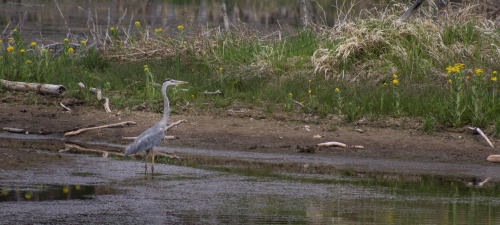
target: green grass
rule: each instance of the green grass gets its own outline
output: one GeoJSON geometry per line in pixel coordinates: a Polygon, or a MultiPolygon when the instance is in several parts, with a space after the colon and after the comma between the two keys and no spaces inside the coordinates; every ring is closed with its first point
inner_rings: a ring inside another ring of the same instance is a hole
{"type": "Polygon", "coordinates": [[[152,33],[146,41],[144,33],[146,28],[136,24],[137,33],[124,35],[112,31],[113,45],[102,49],[91,48],[82,43],[71,44],[63,40],[62,52],[55,52],[27,42],[18,31],[12,32],[11,39],[5,39],[1,48],[0,78],[19,81],[64,84],[72,96],[84,99],[91,105],[97,100],[87,90],[80,90],[78,83],[102,89],[114,107],[129,107],[147,102],[151,110],[160,111],[162,107],[158,83],[167,77],[187,81],[189,85],[169,89],[170,102],[175,112],[193,107],[198,110],[223,110],[233,107],[244,107],[257,109],[270,114],[281,111],[293,114],[310,113],[308,109],[297,106],[293,101],[301,102],[322,118],[330,114],[337,114],[350,123],[364,117],[373,120],[385,117],[412,117],[422,121],[425,132],[432,132],[437,124],[457,127],[469,124],[482,127],[497,123],[500,112],[499,88],[494,71],[498,70],[500,35],[499,27],[477,12],[474,7],[452,6],[437,21],[423,17],[404,22],[397,21],[397,7],[351,19],[332,27],[315,27],[298,31],[279,40],[274,36],[264,36],[245,30],[235,30],[230,33],[222,33],[217,29],[206,28],[198,33],[188,35],[180,28],[171,36],[163,32],[152,33]],[[465,63],[460,72],[449,74],[446,68],[457,63],[465,63]],[[223,94],[214,96],[202,93],[220,90],[223,94]],[[482,71],[480,79],[475,71],[480,67],[482,71]],[[151,51],[159,52],[155,55],[141,54],[151,51]],[[15,49],[6,51],[11,46],[15,49]]]}

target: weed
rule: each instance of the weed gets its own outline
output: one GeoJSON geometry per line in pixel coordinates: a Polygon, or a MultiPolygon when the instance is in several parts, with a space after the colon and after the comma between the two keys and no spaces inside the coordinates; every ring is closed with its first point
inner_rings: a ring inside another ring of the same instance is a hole
{"type": "Polygon", "coordinates": [[[427,117],[423,119],[422,124],[423,122],[423,131],[430,134],[431,132],[432,134],[435,130],[436,121],[433,117],[427,116],[427,117]]]}

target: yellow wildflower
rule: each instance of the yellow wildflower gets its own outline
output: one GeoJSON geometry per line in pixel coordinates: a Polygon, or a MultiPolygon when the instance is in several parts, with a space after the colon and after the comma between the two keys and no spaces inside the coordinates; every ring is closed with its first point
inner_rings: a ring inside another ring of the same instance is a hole
{"type": "Polygon", "coordinates": [[[2,42],[4,41],[0,40],[0,44],[4,43],[2,42]]]}
{"type": "Polygon", "coordinates": [[[157,28],[159,29],[155,29],[155,31],[156,33],[161,32],[162,32],[162,28],[157,28]]]}
{"type": "Polygon", "coordinates": [[[394,79],[393,82],[394,85],[397,85],[398,84],[398,80],[396,79],[394,79]]]}
{"type": "Polygon", "coordinates": [[[492,76],[491,81],[497,81],[497,77],[493,77],[492,76]]]}
{"type": "Polygon", "coordinates": [[[11,46],[6,49],[9,53],[10,52],[14,50],[14,49],[15,48],[11,46]]]}
{"type": "Polygon", "coordinates": [[[223,70],[222,66],[221,68],[220,66],[219,70],[223,70]]]}
{"type": "Polygon", "coordinates": [[[192,98],[196,97],[194,96],[196,95],[192,95],[192,98]]]}
{"type": "Polygon", "coordinates": [[[476,74],[482,73],[483,72],[482,69],[477,69],[475,70],[476,74]]]}
{"type": "Polygon", "coordinates": [[[144,65],[144,71],[148,71],[149,67],[148,69],[148,65],[144,65]]]}
{"type": "MultiPolygon", "coordinates": [[[[496,74],[497,74],[497,71],[494,71],[491,73],[496,74]]],[[[0,41],[0,43],[1,43],[1,42],[0,41]]]]}
{"type": "Polygon", "coordinates": [[[311,90],[309,90],[308,93],[311,93],[311,90]]]}
{"type": "Polygon", "coordinates": [[[180,30],[183,30],[185,28],[181,25],[180,24],[177,28],[180,30]]]}
{"type": "Polygon", "coordinates": [[[81,43],[82,45],[86,45],[86,41],[82,40],[84,41],[81,41],[81,43]]]}
{"type": "Polygon", "coordinates": [[[136,21],[135,24],[136,26],[140,26],[140,22],[138,21],[136,21]]]}
{"type": "Polygon", "coordinates": [[[23,49],[21,49],[20,52],[23,53],[26,51],[23,49]]]}
{"type": "Polygon", "coordinates": [[[466,75],[466,79],[469,79],[471,77],[467,76],[466,75]]]}
{"type": "Polygon", "coordinates": [[[30,198],[31,200],[32,195],[32,194],[33,193],[29,192],[25,194],[25,198],[29,200],[30,198]]]}
{"type": "Polygon", "coordinates": [[[335,92],[339,92],[340,91],[339,88],[335,88],[335,92]]]}
{"type": "Polygon", "coordinates": [[[292,96],[292,93],[289,93],[289,96],[292,96]]]}
{"type": "Polygon", "coordinates": [[[67,52],[68,50],[68,53],[73,53],[74,51],[74,49],[72,48],[68,48],[67,52]]]}
{"type": "Polygon", "coordinates": [[[393,74],[393,77],[395,78],[399,77],[395,74],[393,74]]]}
{"type": "Polygon", "coordinates": [[[111,26],[110,31],[114,31],[115,29],[116,28],[112,27],[111,26]]]}
{"type": "Polygon", "coordinates": [[[29,60],[25,61],[29,64],[32,62],[29,60]]]}
{"type": "Polygon", "coordinates": [[[80,185],[76,185],[75,188],[76,190],[80,190],[81,189],[80,185]]]}
{"type": "Polygon", "coordinates": [[[64,42],[68,42],[70,41],[66,38],[65,37],[64,42]]]}
{"type": "Polygon", "coordinates": [[[33,42],[29,45],[33,46],[36,46],[36,42],[33,42]]]}
{"type": "Polygon", "coordinates": [[[18,32],[18,30],[16,29],[14,29],[13,32],[18,32]]]}
{"type": "Polygon", "coordinates": [[[383,85],[387,85],[387,83],[385,81],[383,85]]]}

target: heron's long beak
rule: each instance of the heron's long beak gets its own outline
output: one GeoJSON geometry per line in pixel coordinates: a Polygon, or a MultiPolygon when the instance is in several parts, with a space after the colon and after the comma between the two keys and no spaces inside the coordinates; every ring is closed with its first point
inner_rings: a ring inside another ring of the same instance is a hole
{"type": "Polygon", "coordinates": [[[182,84],[186,84],[189,82],[181,81],[176,81],[175,85],[176,84],[177,85],[182,84]]]}

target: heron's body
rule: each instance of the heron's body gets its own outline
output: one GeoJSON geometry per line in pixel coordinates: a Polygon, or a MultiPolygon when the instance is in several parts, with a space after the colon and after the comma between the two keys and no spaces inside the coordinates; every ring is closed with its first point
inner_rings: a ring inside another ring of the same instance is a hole
{"type": "Polygon", "coordinates": [[[145,151],[146,151],[146,162],[145,173],[147,170],[147,157],[151,150],[153,157],[151,170],[154,171],[154,152],[153,148],[157,146],[162,140],[165,134],[167,125],[168,123],[170,107],[168,98],[166,94],[166,90],[168,86],[181,84],[188,83],[171,79],[166,79],[162,86],[162,95],[164,102],[164,112],[161,120],[153,126],[145,131],[135,139],[133,143],[129,145],[126,149],[125,154],[126,157],[131,154],[139,153],[145,151]]]}

